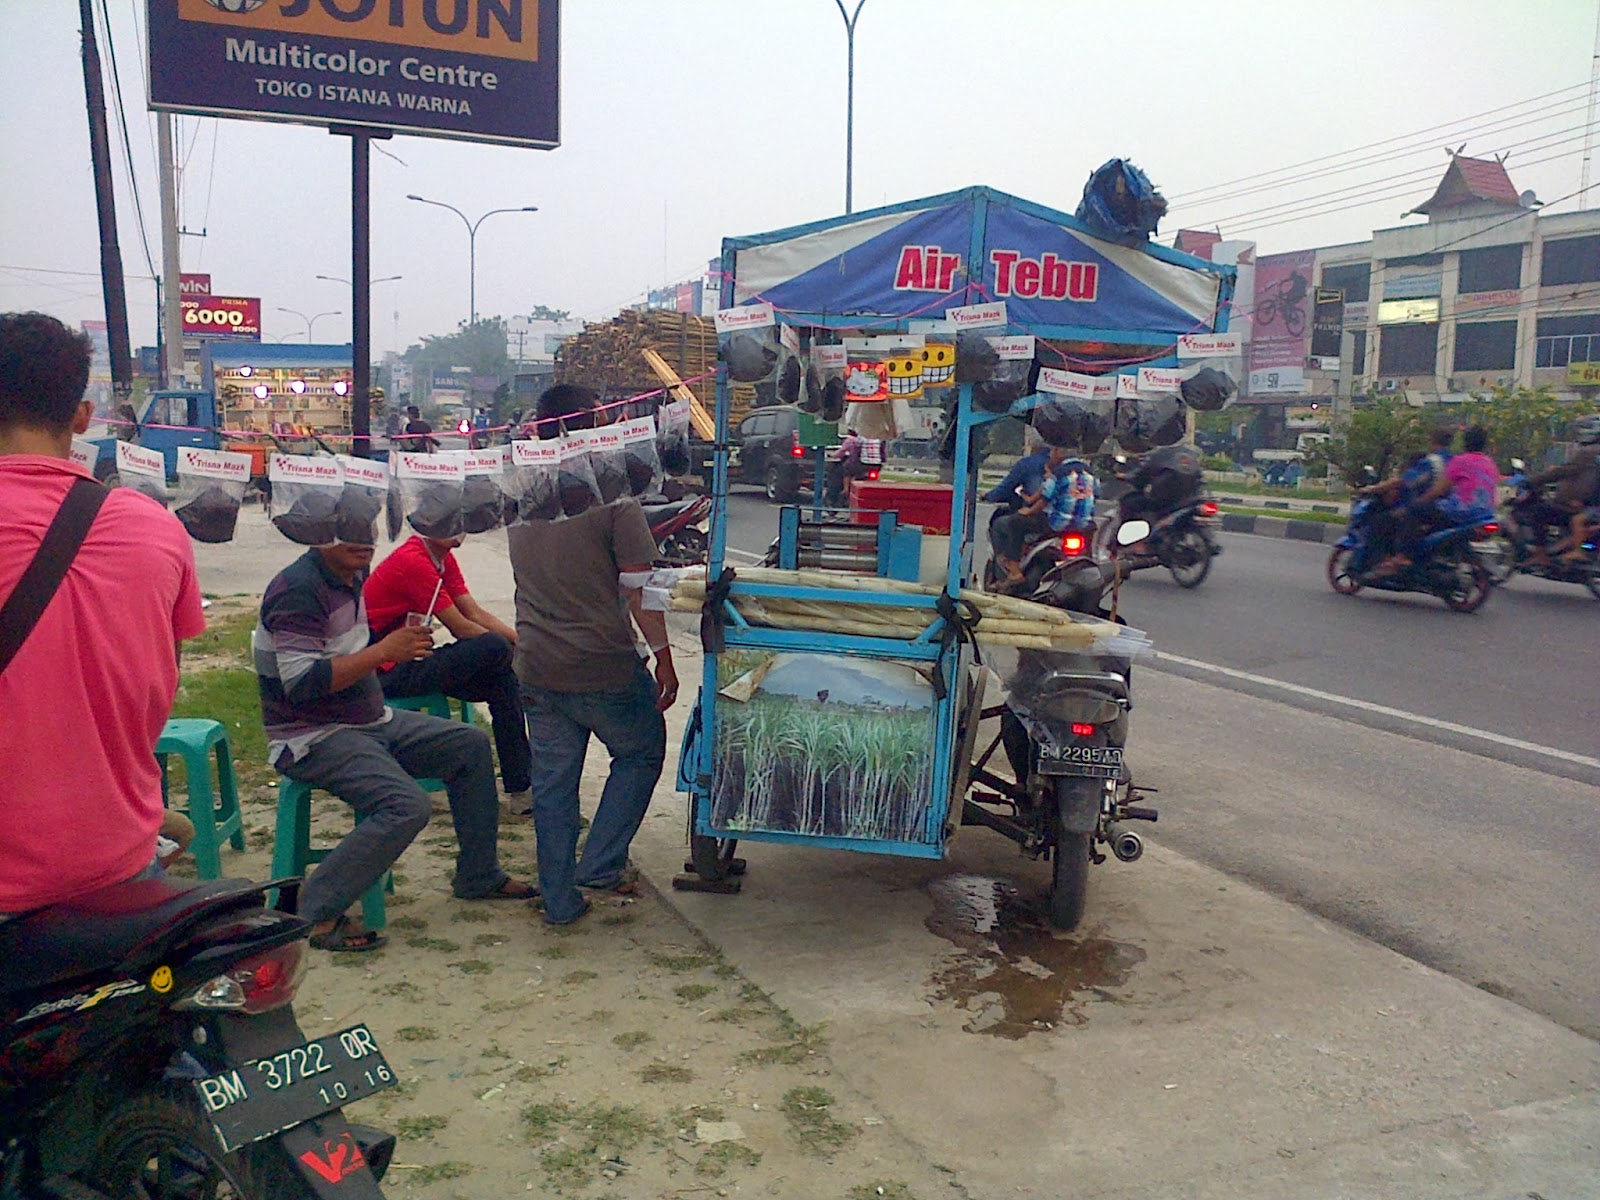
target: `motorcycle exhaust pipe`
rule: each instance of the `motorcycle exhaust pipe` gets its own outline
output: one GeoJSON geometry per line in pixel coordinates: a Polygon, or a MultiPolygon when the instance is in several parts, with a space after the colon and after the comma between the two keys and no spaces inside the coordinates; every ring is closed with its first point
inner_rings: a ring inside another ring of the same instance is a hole
{"type": "Polygon", "coordinates": [[[1118,860],[1124,862],[1132,862],[1138,860],[1144,852],[1144,841],[1138,834],[1128,830],[1116,830],[1109,839],[1113,853],[1118,860]]]}

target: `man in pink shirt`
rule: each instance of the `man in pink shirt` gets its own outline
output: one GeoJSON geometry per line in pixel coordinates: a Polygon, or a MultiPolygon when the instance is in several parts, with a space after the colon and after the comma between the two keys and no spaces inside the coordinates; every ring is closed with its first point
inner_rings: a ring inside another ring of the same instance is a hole
{"type": "MultiPolygon", "coordinates": [[[[0,914],[25,912],[151,871],[163,812],[159,769],[152,752],[172,706],[178,680],[177,643],[205,629],[192,549],[180,523],[157,502],[127,487],[107,495],[61,585],[0,677],[0,914]]],[[[89,340],[43,313],[0,313],[0,559],[0,606],[11,596],[73,483],[89,475],[69,459],[72,436],[87,430],[93,404],[84,400],[91,354],[89,340]]]]}
{"type": "Polygon", "coordinates": [[[1488,440],[1486,431],[1482,426],[1474,425],[1463,433],[1463,452],[1452,457],[1446,465],[1445,474],[1452,486],[1455,501],[1461,506],[1494,509],[1500,477],[1499,470],[1493,459],[1485,452],[1488,440]]]}

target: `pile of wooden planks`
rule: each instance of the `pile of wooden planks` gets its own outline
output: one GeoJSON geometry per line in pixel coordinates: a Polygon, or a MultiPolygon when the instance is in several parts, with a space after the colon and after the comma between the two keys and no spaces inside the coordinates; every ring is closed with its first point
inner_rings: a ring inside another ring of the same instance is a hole
{"type": "Polygon", "coordinates": [[[705,407],[714,407],[717,340],[712,320],[694,315],[660,310],[628,310],[607,322],[587,325],[581,333],[564,341],[555,358],[556,381],[588,386],[611,398],[662,386],[639,352],[652,348],[676,372],[705,407]]]}

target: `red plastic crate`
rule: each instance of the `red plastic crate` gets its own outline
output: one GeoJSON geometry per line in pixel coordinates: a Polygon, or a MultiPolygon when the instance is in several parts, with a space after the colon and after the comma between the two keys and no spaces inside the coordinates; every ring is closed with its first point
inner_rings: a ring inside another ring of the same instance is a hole
{"type": "Polygon", "coordinates": [[[953,489],[951,485],[895,482],[856,480],[850,484],[850,508],[872,511],[852,513],[852,522],[859,524],[875,524],[873,512],[892,511],[897,513],[900,524],[920,527],[929,532],[948,535],[951,530],[951,510],[953,489]]]}

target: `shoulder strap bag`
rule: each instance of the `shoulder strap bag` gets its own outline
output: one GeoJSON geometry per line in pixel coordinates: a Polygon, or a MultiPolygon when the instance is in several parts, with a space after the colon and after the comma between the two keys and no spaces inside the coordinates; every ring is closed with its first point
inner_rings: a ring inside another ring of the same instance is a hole
{"type": "Polygon", "coordinates": [[[33,630],[64,579],[109,491],[104,486],[87,479],[79,479],[72,485],[45,534],[37,551],[0,611],[0,675],[4,672],[33,630]]]}

